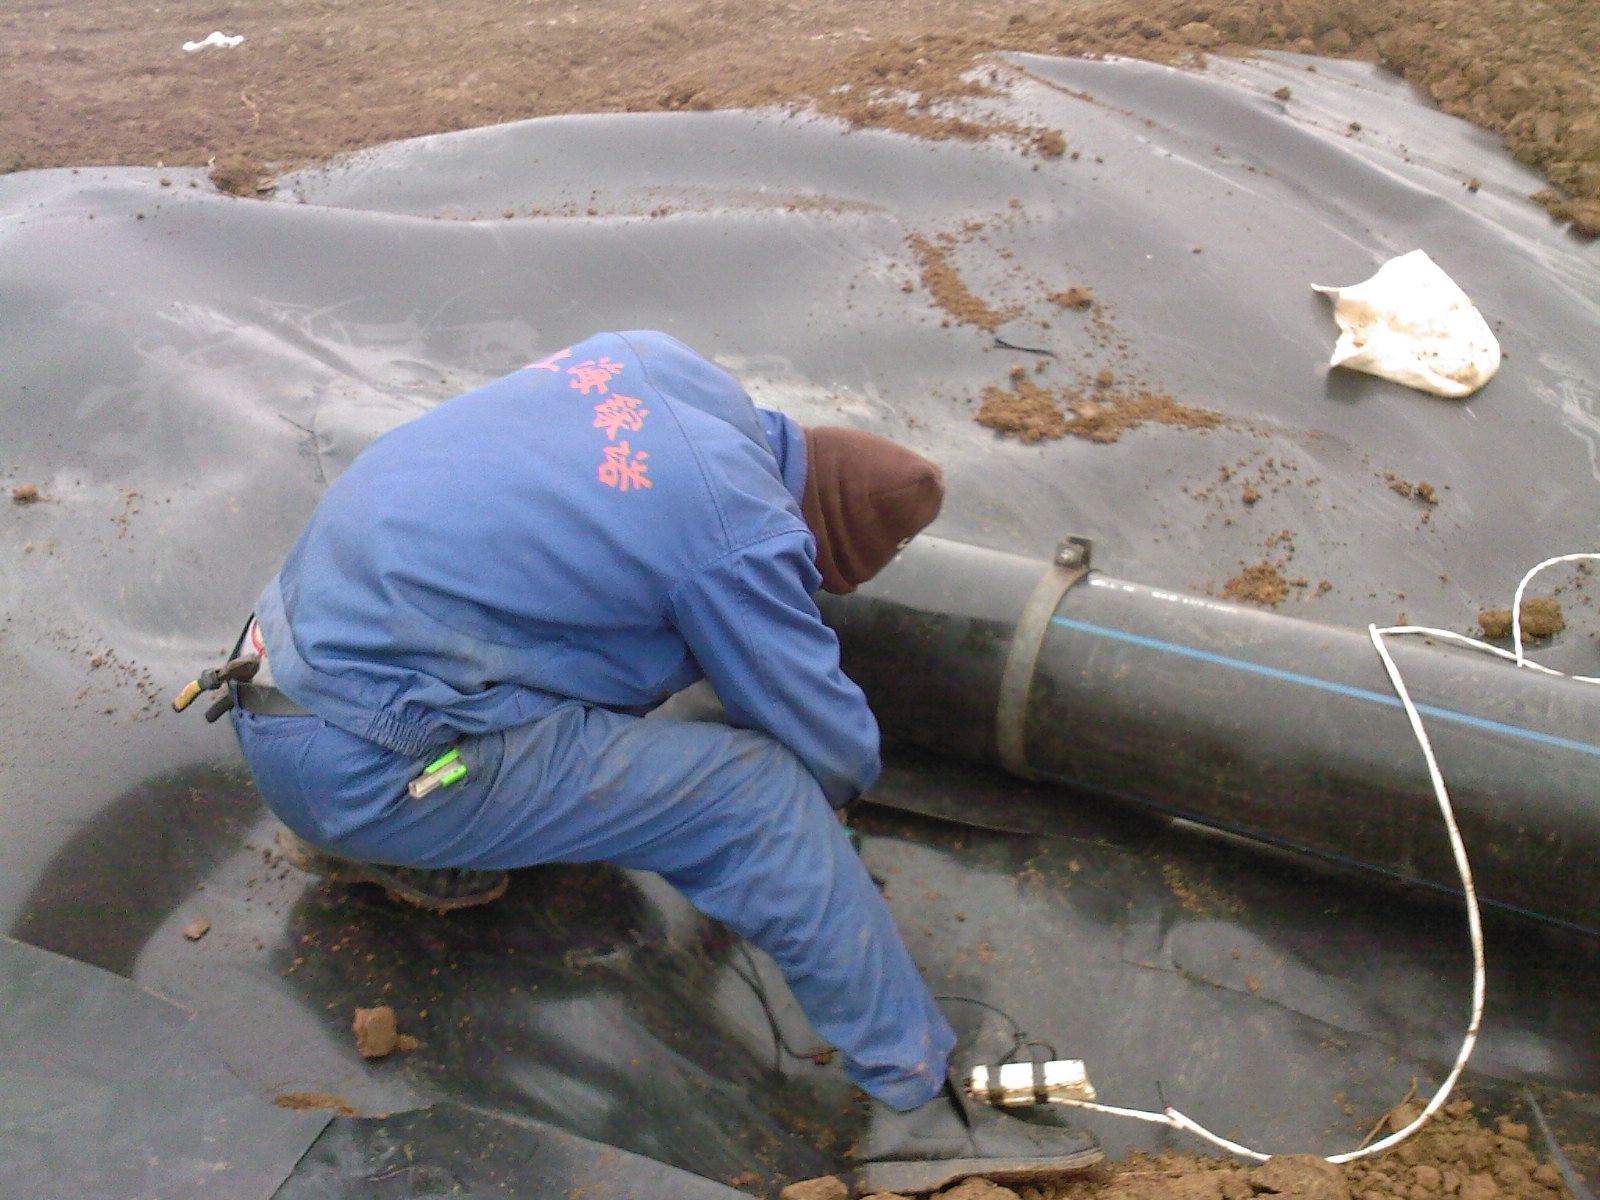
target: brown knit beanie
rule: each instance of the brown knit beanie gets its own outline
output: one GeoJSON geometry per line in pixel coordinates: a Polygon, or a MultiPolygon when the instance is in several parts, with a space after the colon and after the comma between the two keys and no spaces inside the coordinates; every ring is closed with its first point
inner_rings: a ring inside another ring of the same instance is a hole
{"type": "Polygon", "coordinates": [[[943,496],[942,475],[936,464],[886,438],[849,427],[806,427],[807,475],[801,510],[817,542],[816,562],[826,591],[845,595],[876,575],[894,556],[903,543],[925,528],[938,514],[943,496]]]}

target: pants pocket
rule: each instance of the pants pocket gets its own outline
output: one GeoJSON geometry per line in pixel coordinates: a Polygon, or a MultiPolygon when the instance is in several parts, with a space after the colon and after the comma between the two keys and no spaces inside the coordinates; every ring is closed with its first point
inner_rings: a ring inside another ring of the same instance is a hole
{"type": "Polygon", "coordinates": [[[326,829],[314,810],[305,782],[304,761],[314,741],[326,729],[325,722],[314,716],[264,716],[235,708],[232,714],[235,731],[263,802],[282,822],[298,835],[316,844],[326,846],[329,840],[326,829]]]}

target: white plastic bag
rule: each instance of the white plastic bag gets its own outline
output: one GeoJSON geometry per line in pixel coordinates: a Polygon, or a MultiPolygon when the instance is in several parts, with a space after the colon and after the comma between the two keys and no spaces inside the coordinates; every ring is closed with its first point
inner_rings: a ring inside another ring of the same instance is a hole
{"type": "Polygon", "coordinates": [[[209,46],[216,46],[222,48],[232,48],[241,44],[244,39],[243,35],[227,35],[219,31],[214,31],[204,39],[197,42],[193,41],[184,43],[182,49],[187,53],[193,53],[209,46]]]}
{"type": "Polygon", "coordinates": [[[1341,331],[1329,364],[1366,372],[1441,396],[1461,398],[1471,395],[1494,375],[1501,361],[1501,349],[1489,326],[1464,291],[1421,249],[1389,260],[1368,281],[1346,287],[1312,285],[1313,289],[1335,299],[1334,315],[1341,331]]]}

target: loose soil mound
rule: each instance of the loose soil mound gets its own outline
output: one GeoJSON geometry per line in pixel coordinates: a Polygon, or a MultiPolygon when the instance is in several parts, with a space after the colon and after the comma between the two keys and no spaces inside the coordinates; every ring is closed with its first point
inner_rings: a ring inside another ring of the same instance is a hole
{"type": "Polygon", "coordinates": [[[1277,565],[1264,561],[1248,566],[1225,582],[1221,593],[1225,598],[1243,603],[1252,603],[1270,607],[1274,607],[1284,601],[1289,593],[1289,583],[1277,565]]]}
{"type": "MultiPolygon", "coordinates": [[[[1530,1151],[1528,1126],[1502,1117],[1489,1128],[1474,1118],[1471,1101],[1461,1099],[1451,1103],[1414,1137],[1377,1157],[1339,1166],[1310,1155],[1283,1155],[1256,1166],[1189,1153],[1137,1154],[1046,1187],[1024,1186],[1004,1187],[983,1179],[969,1180],[940,1194],[935,1200],[1453,1200],[1563,1200],[1568,1195],[1557,1170],[1530,1151]]],[[[1402,1128],[1420,1112],[1420,1106],[1402,1104],[1388,1119],[1390,1129],[1402,1128]]],[[[900,1200],[882,1192],[875,1200],[900,1200]]]]}

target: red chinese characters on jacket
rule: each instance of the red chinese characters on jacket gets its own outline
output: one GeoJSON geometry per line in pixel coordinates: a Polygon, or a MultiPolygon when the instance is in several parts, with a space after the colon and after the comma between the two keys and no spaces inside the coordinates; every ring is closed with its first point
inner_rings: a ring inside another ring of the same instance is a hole
{"type": "Polygon", "coordinates": [[[611,444],[603,447],[603,457],[596,469],[596,478],[602,485],[624,492],[651,488],[647,451],[633,450],[628,440],[617,440],[621,433],[639,433],[650,411],[639,398],[612,391],[611,385],[624,371],[626,365],[605,355],[564,366],[560,365],[572,354],[568,347],[530,364],[526,368],[567,375],[570,387],[584,396],[597,395],[600,399],[594,404],[592,427],[601,430],[611,444]]]}
{"type": "Polygon", "coordinates": [[[623,371],[624,365],[606,356],[595,359],[589,359],[566,368],[570,386],[586,396],[593,390],[603,395],[608,391],[610,381],[623,371]]]}
{"type": "Polygon", "coordinates": [[[597,477],[601,483],[625,492],[631,489],[648,488],[654,486],[648,476],[648,453],[643,451],[634,452],[626,439],[604,448],[602,462],[597,469],[597,477]]]}
{"type": "Polygon", "coordinates": [[[643,407],[640,399],[613,392],[609,398],[595,406],[593,426],[604,431],[609,441],[615,441],[619,431],[638,432],[642,427],[649,410],[643,407]]]}

